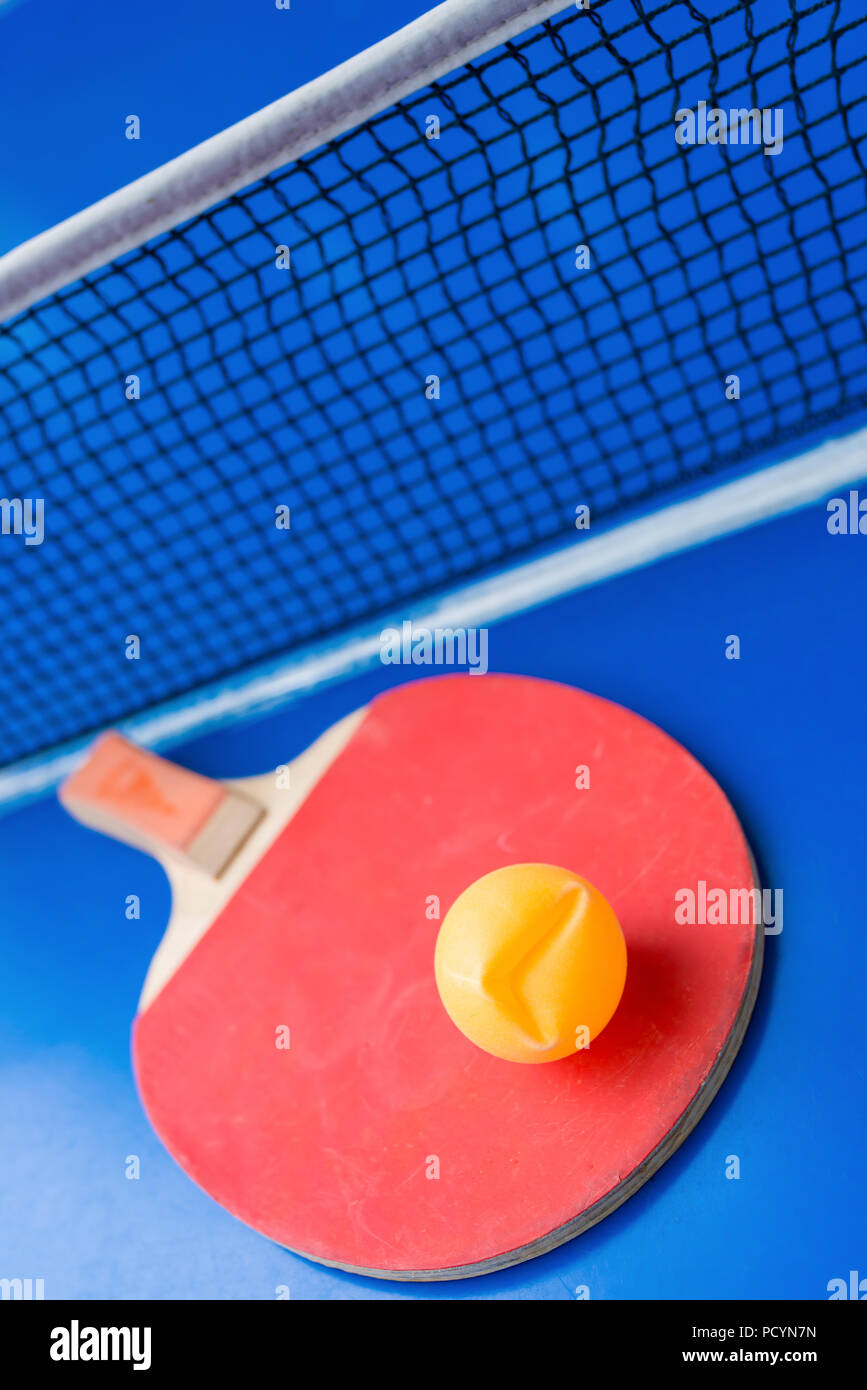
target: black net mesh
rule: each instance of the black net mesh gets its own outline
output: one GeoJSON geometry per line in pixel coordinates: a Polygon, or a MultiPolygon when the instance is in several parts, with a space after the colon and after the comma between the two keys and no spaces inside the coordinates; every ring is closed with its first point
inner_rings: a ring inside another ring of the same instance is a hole
{"type": "Polygon", "coordinates": [[[44,498],[45,542],[0,535],[2,631],[0,762],[30,754],[379,615],[409,614],[422,596],[575,538],[575,505],[589,503],[594,520],[746,469],[815,429],[843,432],[867,403],[865,320],[867,17],[860,2],[784,0],[644,6],[637,0],[599,0],[589,12],[566,11],[306,157],[33,307],[5,326],[0,339],[0,486],[8,499],[44,498]],[[681,144],[675,139],[675,112],[700,106],[782,112],[782,149],[744,142],[751,121],[734,121],[741,142],[681,144]],[[125,636],[141,637],[141,660],[126,660],[125,636]],[[276,247],[290,247],[290,269],[276,268],[276,247]],[[290,507],[290,529],[275,526],[277,506],[290,507]],[[725,396],[730,376],[740,378],[740,399],[725,396]],[[589,248],[589,266],[577,268],[576,247],[589,248]],[[140,378],[140,399],[128,399],[130,376],[140,378]]]}

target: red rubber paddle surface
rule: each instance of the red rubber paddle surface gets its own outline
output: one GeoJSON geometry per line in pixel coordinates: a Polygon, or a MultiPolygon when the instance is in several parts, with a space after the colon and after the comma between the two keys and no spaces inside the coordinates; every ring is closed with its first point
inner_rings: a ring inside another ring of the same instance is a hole
{"type": "Polygon", "coordinates": [[[353,738],[208,932],[134,1025],[134,1058],[141,1095],[156,1130],[183,1169],[222,1205],[257,1230],[301,1254],[357,1270],[418,1276],[499,1266],[556,1243],[597,1203],[616,1205],[618,1191],[679,1124],[713,1069],[742,1012],[760,939],[754,926],[679,925],[674,918],[678,888],[753,888],[752,859],[734,814],[717,784],[687,752],[654,726],[620,707],[570,688],[516,676],[441,676],[399,688],[375,699],[353,738]],[[629,952],[626,990],[614,1019],[588,1050],[554,1063],[521,1066],[481,1052],[455,1029],[438,1000],[432,960],[439,921],[425,915],[435,894],[442,915],[468,883],[498,866],[524,861],[560,864],[591,880],[610,900],[622,924],[629,952]],[[575,789],[577,765],[590,766],[590,790],[575,789]],[[290,1029],[289,1050],[274,1046],[280,1025],[290,1029]]]}

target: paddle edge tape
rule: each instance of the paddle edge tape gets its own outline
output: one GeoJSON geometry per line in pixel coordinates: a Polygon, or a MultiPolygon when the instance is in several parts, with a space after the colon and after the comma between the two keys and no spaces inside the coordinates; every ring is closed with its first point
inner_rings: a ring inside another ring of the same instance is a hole
{"type": "MultiPolygon", "coordinates": [[[[764,925],[759,919],[754,935],[752,959],[740,1005],[725,1043],[707,1077],[677,1122],[651,1153],[620,1183],[580,1215],[527,1244],[477,1262],[448,1268],[408,1271],[356,1266],[322,1258],[291,1247],[280,1247],[315,1263],[368,1277],[406,1282],[435,1282],[463,1279],[500,1271],[547,1253],[568,1242],[605,1219],[640,1189],[676,1151],[697,1125],[721,1087],[744,1040],[758,994],[764,959],[764,925]]],[[[761,885],[754,855],[747,844],[755,888],[761,895],[761,885]]]]}

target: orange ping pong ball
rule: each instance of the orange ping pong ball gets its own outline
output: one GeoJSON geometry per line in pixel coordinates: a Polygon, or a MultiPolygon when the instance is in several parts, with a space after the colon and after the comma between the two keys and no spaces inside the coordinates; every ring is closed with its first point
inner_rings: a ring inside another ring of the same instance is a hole
{"type": "Polygon", "coordinates": [[[460,894],[444,918],[436,941],[435,964],[437,987],[448,1015],[465,1036],[484,1050],[507,1061],[537,1063],[561,1059],[584,1047],[603,1030],[616,1010],[624,988],[627,964],[625,940],[613,909],[598,889],[578,875],[551,865],[534,863],[505,866],[481,877],[460,894]]]}

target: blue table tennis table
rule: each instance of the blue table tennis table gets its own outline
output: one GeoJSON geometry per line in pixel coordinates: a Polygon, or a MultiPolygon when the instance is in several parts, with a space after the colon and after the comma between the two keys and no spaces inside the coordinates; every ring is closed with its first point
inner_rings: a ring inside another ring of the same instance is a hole
{"type": "MultiPolygon", "coordinates": [[[[857,1268],[865,1236],[860,1155],[864,1144],[862,1014],[864,943],[860,907],[867,748],[858,733],[866,669],[858,615],[867,599],[862,537],[828,535],[825,507],[816,506],[505,620],[490,632],[491,668],[574,683],[638,710],[684,742],[720,781],[742,819],[766,883],[784,890],[784,930],[768,938],[759,1001],[742,1050],[706,1117],[664,1168],[617,1212],[578,1239],[539,1259],[481,1279],[411,1287],[341,1274],[288,1254],[242,1227],[186,1179],[153,1136],[137,1101],[128,1061],[129,1025],[145,970],[169,912],[167,883],[155,863],[137,866],[144,907],[141,922],[124,922],[122,908],[133,851],[88,835],[48,799],[6,816],[0,827],[0,874],[4,886],[0,1143],[5,1171],[0,1200],[3,1266],[18,1275],[44,1278],[46,1297],[245,1298],[317,1298],[570,1298],[585,1284],[592,1298],[827,1298],[827,1282],[857,1268]],[[725,659],[725,638],[741,636],[740,661],[725,659]],[[140,1157],[141,1178],[124,1176],[130,1154],[140,1157]],[[726,1178],[728,1156],[740,1158],[740,1178],[726,1178]]],[[[324,728],[386,685],[385,669],[329,688],[265,719],[231,726],[177,750],[178,759],[210,775],[235,776],[267,766],[274,741],[291,757],[324,728]]]]}
{"type": "MultiPolygon", "coordinates": [[[[867,1127],[864,1104],[864,840],[867,745],[862,733],[867,654],[862,618],[867,606],[867,535],[830,533],[825,498],[506,616],[490,626],[490,668],[570,683],[639,711],[684,744],[716,778],[735,807],[755,854],[762,883],[783,892],[783,930],[768,937],[759,999],[741,1051],[704,1119],[657,1175],[603,1223],[542,1258],[482,1278],[414,1286],[354,1276],[295,1257],[240,1225],[186,1178],[159,1144],[138,1102],[129,1062],[129,1029],[144,975],[169,914],[168,884],[156,863],[135,860],[143,907],[141,921],[126,921],[122,910],[134,851],[85,832],[48,794],[11,809],[0,820],[0,1277],[41,1280],[45,1299],[576,1299],[705,1299],[828,1298],[828,1282],[867,1268],[862,1170],[867,1127]],[[725,655],[732,634],[741,640],[738,660],[725,655]]],[[[35,0],[0,8],[0,117],[27,132],[15,150],[3,142],[0,251],[4,251],[412,20],[427,8],[423,0],[335,4],[328,25],[302,4],[279,18],[292,26],[293,41],[278,45],[266,7],[243,13],[229,0],[187,9],[156,0],[143,17],[97,3],[79,14],[35,0]],[[133,110],[142,116],[143,141],[123,140],[123,119],[133,110]]],[[[210,729],[171,748],[177,761],[214,777],[246,776],[272,766],[275,745],[287,761],[336,720],[413,671],[381,666],[351,674],[263,714],[210,729]]]]}

